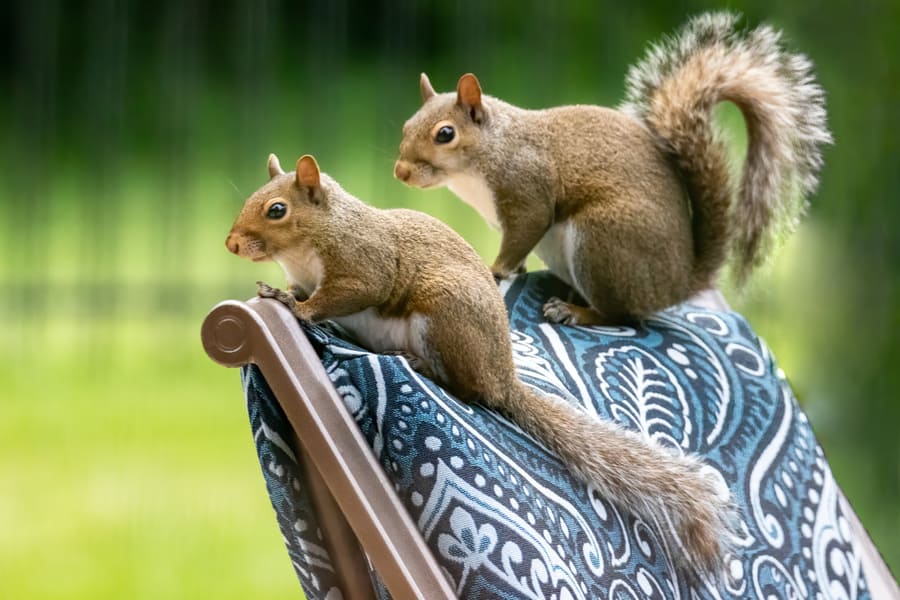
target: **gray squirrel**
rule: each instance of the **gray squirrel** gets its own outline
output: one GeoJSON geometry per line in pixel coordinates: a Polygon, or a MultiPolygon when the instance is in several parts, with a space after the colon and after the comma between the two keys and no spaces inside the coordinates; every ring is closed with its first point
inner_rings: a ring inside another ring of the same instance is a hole
{"type": "Polygon", "coordinates": [[[255,261],[276,260],[287,276],[290,292],[259,283],[259,295],[283,302],[300,319],[316,323],[330,318],[349,330],[362,345],[375,352],[402,354],[413,369],[434,380],[463,402],[478,402],[500,411],[552,451],[577,476],[593,486],[605,498],[644,520],[664,538],[672,559],[688,578],[719,573],[729,550],[737,518],[729,493],[697,456],[673,454],[632,431],[579,410],[562,400],[535,391],[518,380],[513,360],[508,318],[504,304],[491,273],[474,249],[447,225],[423,213],[404,209],[380,210],[361,202],[321,171],[312,156],[301,157],[294,172],[284,173],[274,155],[269,156],[269,181],[247,199],[225,243],[235,255],[255,261]]]}
{"type": "Polygon", "coordinates": [[[550,321],[571,324],[617,324],[654,313],[712,286],[729,253],[734,251],[739,282],[764,258],[775,236],[792,228],[805,209],[805,197],[815,189],[821,164],[820,147],[832,141],[827,129],[823,90],[814,82],[808,58],[783,50],[780,33],[765,25],[747,32],[736,31],[736,15],[710,12],[691,19],[674,37],[652,47],[628,75],[626,101],[617,109],[580,105],[528,111],[483,94],[475,75],[462,75],[455,92],[437,94],[424,72],[419,80],[423,106],[405,123],[394,176],[419,189],[446,186],[502,232],[500,249],[491,271],[500,278],[523,270],[526,257],[533,249],[555,275],[572,286],[590,304],[587,308],[554,298],[544,304],[544,314],[550,321]],[[742,111],[748,131],[748,150],[739,186],[732,181],[726,150],[710,123],[712,108],[721,101],[731,101],[742,111]]]}

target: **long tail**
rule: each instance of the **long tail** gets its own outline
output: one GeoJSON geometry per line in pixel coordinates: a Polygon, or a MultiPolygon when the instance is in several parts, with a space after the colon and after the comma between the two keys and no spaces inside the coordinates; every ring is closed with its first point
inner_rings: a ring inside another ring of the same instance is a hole
{"type": "Polygon", "coordinates": [[[737,524],[737,514],[729,494],[720,493],[712,476],[702,470],[703,463],[693,456],[678,456],[611,422],[598,419],[558,399],[540,394],[521,384],[512,387],[507,401],[512,407],[496,407],[510,410],[521,427],[545,444],[574,474],[595,487],[602,496],[659,529],[667,543],[670,556],[690,579],[704,573],[715,577],[719,574],[737,524]]]}
{"type": "Polygon", "coordinates": [[[804,55],[788,53],[782,46],[780,33],[765,25],[749,31],[736,31],[737,14],[708,12],[691,19],[676,35],[650,48],[644,58],[629,70],[625,103],[619,108],[642,119],[661,139],[666,150],[674,156],[684,176],[694,212],[695,285],[708,286],[726,258],[733,237],[737,279],[741,283],[764,258],[776,238],[791,233],[807,208],[806,197],[815,190],[822,162],[820,147],[833,141],[827,127],[823,91],[814,81],[811,62],[804,55]],[[748,129],[748,148],[736,204],[730,200],[734,193],[725,148],[710,124],[712,107],[720,101],[731,101],[741,109],[748,129]]]}

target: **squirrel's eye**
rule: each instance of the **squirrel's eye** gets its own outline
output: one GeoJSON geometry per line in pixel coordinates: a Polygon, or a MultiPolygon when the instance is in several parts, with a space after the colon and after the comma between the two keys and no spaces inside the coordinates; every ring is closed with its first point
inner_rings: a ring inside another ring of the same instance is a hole
{"type": "Polygon", "coordinates": [[[454,139],[455,133],[454,128],[450,126],[442,126],[438,131],[435,136],[435,142],[439,144],[444,144],[448,143],[454,139]]]}
{"type": "Polygon", "coordinates": [[[276,202],[271,205],[268,209],[266,214],[266,218],[276,220],[283,218],[286,214],[287,208],[285,204],[280,202],[276,202]]]}

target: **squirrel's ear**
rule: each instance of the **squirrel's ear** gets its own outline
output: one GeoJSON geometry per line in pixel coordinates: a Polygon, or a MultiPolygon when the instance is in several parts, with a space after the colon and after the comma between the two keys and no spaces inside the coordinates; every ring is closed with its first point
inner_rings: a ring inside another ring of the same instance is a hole
{"type": "Polygon", "coordinates": [[[310,155],[304,155],[297,161],[296,172],[297,183],[302,186],[316,188],[320,186],[320,172],[319,167],[315,159],[310,155]]]}
{"type": "Polygon", "coordinates": [[[436,95],[436,93],[426,73],[422,72],[420,76],[420,80],[419,85],[422,98],[423,102],[436,95]]]}
{"type": "Polygon", "coordinates": [[[473,121],[480,124],[484,116],[484,111],[482,103],[482,91],[479,82],[473,73],[467,73],[460,78],[457,87],[457,103],[466,109],[473,121]]]}
{"type": "Polygon", "coordinates": [[[270,179],[285,173],[281,167],[279,160],[275,154],[271,153],[268,158],[267,166],[270,179]]]}
{"type": "Polygon", "coordinates": [[[313,188],[318,188],[320,184],[320,171],[316,160],[310,155],[304,155],[298,160],[296,168],[296,180],[299,186],[313,188]]]}
{"type": "Polygon", "coordinates": [[[298,161],[296,167],[296,182],[302,188],[307,188],[308,194],[308,199],[314,204],[319,204],[323,197],[323,193],[320,187],[320,172],[319,167],[315,159],[310,155],[304,155],[298,161]]]}

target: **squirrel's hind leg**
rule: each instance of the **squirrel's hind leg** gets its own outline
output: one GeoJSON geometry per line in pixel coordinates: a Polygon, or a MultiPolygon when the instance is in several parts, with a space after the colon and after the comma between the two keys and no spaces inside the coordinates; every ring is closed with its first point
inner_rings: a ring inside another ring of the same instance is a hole
{"type": "Polygon", "coordinates": [[[607,326],[635,325],[635,318],[622,314],[615,315],[603,313],[592,307],[583,307],[552,297],[543,305],[543,314],[549,322],[567,325],[589,326],[594,325],[607,326]]]}
{"type": "Polygon", "coordinates": [[[383,353],[387,355],[399,356],[405,359],[412,369],[424,377],[434,380],[436,379],[436,373],[429,361],[410,352],[402,350],[394,350],[383,353]]]}

